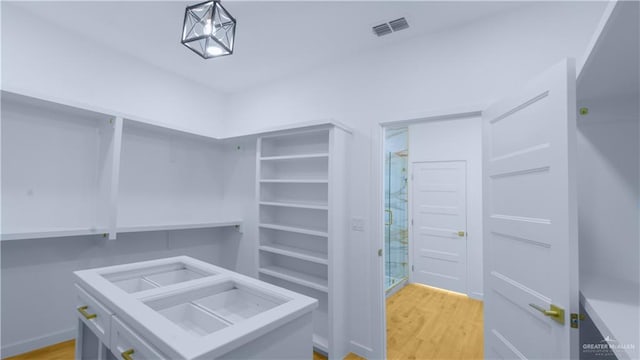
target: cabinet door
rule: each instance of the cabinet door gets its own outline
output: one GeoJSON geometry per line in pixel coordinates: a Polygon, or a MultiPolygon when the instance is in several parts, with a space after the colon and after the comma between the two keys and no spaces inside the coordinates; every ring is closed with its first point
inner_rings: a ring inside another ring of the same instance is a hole
{"type": "Polygon", "coordinates": [[[156,360],[162,359],[166,358],[163,356],[143,339],[131,330],[120,320],[114,316],[112,322],[111,347],[110,345],[111,352],[119,358],[125,359],[130,359],[143,360],[141,359],[156,360]]]}
{"type": "Polygon", "coordinates": [[[485,358],[513,358],[564,359],[577,357],[578,345],[578,331],[570,327],[570,313],[578,313],[578,270],[576,194],[575,177],[575,66],[573,60],[565,60],[530,82],[528,86],[491,106],[483,113],[484,225],[485,335],[485,358]]]}
{"type": "Polygon", "coordinates": [[[76,307],[79,319],[84,322],[88,328],[95,333],[95,334],[103,343],[108,344],[110,340],[111,312],[103,305],[84,290],[80,286],[76,285],[76,307]]]}

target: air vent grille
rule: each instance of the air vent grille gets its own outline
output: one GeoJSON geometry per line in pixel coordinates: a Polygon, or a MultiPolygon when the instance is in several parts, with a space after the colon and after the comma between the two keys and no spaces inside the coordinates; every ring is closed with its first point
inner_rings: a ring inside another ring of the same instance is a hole
{"type": "Polygon", "coordinates": [[[380,37],[381,36],[387,35],[397,31],[403,30],[409,28],[409,25],[406,18],[402,17],[394,20],[377,25],[372,27],[374,34],[380,37]]]}
{"type": "Polygon", "coordinates": [[[392,33],[392,30],[388,23],[384,23],[373,27],[373,31],[377,36],[381,36],[386,35],[392,33]]]}
{"type": "Polygon", "coordinates": [[[394,32],[397,31],[401,30],[406,29],[409,27],[408,23],[404,17],[388,22],[391,28],[394,32]]]}

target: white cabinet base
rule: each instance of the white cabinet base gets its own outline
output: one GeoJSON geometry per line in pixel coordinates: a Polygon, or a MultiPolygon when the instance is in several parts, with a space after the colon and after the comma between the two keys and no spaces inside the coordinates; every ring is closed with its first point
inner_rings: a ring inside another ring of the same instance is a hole
{"type": "Polygon", "coordinates": [[[76,272],[78,299],[78,332],[76,346],[76,359],[137,359],[298,359],[311,358],[313,351],[313,325],[312,312],[318,306],[316,300],[188,257],[178,257],[76,272]],[[146,282],[150,286],[135,286],[146,282]]]}

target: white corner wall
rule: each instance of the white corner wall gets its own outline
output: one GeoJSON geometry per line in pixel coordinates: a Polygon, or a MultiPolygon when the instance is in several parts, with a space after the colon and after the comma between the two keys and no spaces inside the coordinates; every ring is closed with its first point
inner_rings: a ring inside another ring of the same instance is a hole
{"type": "Polygon", "coordinates": [[[211,136],[220,136],[226,110],[226,97],[204,86],[148,64],[128,55],[116,51],[89,40],[81,34],[71,32],[35,15],[10,2],[3,1],[0,5],[2,9],[1,27],[2,67],[2,89],[21,92],[38,97],[65,100],[98,108],[119,112],[211,136]]]}
{"type": "Polygon", "coordinates": [[[640,251],[638,240],[640,236],[638,228],[639,169],[639,119],[618,119],[614,116],[605,116],[598,114],[591,114],[586,117],[580,117],[577,135],[578,159],[578,198],[580,250],[580,276],[584,279],[595,279],[634,284],[638,284],[638,273],[640,269],[638,258],[640,251]]]}
{"type": "Polygon", "coordinates": [[[467,237],[467,294],[471,297],[478,299],[483,299],[482,248],[482,156],[482,121],[481,117],[476,116],[467,118],[444,120],[427,121],[409,126],[409,158],[411,162],[436,161],[466,161],[467,237]]]}
{"type": "Polygon", "coordinates": [[[379,259],[376,254],[380,240],[372,237],[375,202],[374,184],[377,168],[373,164],[378,146],[378,122],[421,118],[427,112],[476,104],[484,105],[507,94],[525,81],[566,57],[581,58],[605,7],[605,2],[537,2],[531,5],[439,33],[420,37],[379,50],[369,52],[258,88],[230,97],[232,113],[224,125],[227,134],[241,133],[273,126],[331,118],[353,127],[350,191],[351,217],[365,218],[365,232],[351,231],[348,247],[349,268],[347,272],[350,302],[348,309],[352,350],[368,358],[382,357],[380,337],[383,332],[379,318],[375,318],[380,286],[375,283],[379,259]]]}

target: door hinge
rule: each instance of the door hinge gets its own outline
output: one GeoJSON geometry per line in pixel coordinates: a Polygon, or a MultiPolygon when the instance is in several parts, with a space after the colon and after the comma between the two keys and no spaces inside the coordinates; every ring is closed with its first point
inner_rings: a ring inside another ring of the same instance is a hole
{"type": "Polygon", "coordinates": [[[380,258],[383,254],[383,250],[382,249],[378,249],[378,255],[380,258]]]}
{"type": "Polygon", "coordinates": [[[415,271],[415,268],[413,264],[412,267],[412,271],[415,271]]]}
{"type": "Polygon", "coordinates": [[[411,220],[411,224],[413,227],[414,223],[414,221],[412,218],[411,220]]]}
{"type": "Polygon", "coordinates": [[[571,328],[579,328],[579,321],[584,321],[585,319],[585,315],[583,314],[571,313],[570,316],[570,323],[571,328]]]}

